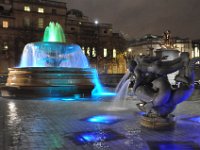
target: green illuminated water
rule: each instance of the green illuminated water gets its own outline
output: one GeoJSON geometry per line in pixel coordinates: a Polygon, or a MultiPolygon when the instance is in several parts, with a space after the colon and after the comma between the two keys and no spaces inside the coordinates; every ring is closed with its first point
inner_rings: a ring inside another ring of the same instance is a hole
{"type": "Polygon", "coordinates": [[[64,32],[60,24],[58,23],[51,22],[50,21],[49,26],[46,27],[44,32],[43,41],[44,42],[57,42],[66,43],[66,40],[64,32]]]}

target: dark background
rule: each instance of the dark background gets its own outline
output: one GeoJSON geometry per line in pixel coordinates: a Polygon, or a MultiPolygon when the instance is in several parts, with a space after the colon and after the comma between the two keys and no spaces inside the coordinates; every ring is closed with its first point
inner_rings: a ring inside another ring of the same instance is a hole
{"type": "Polygon", "coordinates": [[[60,0],[62,1],[66,1],[68,9],[72,9],[72,8],[80,10],[93,21],[93,20],[98,19],[102,23],[109,23],[113,24],[114,31],[118,32],[122,32],[130,37],[135,38],[140,37],[146,34],[152,34],[161,35],[167,29],[171,30],[173,36],[179,36],[183,38],[198,39],[200,38],[200,0],[60,0]]]}

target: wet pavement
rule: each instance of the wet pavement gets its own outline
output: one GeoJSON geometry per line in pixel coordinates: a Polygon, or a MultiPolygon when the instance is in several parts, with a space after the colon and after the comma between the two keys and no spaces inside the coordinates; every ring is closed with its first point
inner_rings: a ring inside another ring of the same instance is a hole
{"type": "Polygon", "coordinates": [[[113,102],[111,98],[105,99],[97,99],[91,102],[88,98],[81,101],[73,101],[73,99],[65,99],[61,98],[53,99],[48,98],[44,99],[24,100],[17,100],[0,98],[0,150],[111,150],[181,150],[200,150],[200,89],[197,89],[191,99],[179,105],[178,106],[174,113],[176,117],[176,126],[174,130],[168,131],[155,131],[140,127],[139,120],[141,113],[136,107],[135,105],[138,101],[129,97],[127,101],[121,101],[113,102]]]}

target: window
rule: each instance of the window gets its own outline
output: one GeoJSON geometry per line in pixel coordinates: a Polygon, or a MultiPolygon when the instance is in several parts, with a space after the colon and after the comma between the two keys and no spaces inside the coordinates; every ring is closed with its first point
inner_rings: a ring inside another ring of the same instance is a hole
{"type": "Polygon", "coordinates": [[[113,49],[113,58],[116,58],[116,49],[113,49]]]}
{"type": "Polygon", "coordinates": [[[195,56],[194,54],[194,50],[192,50],[192,58],[196,57],[195,56]]]}
{"type": "Polygon", "coordinates": [[[43,28],[44,26],[44,18],[38,18],[38,28],[43,28]]]}
{"type": "Polygon", "coordinates": [[[82,47],[82,51],[85,55],[85,49],[86,48],[82,47]]]}
{"type": "Polygon", "coordinates": [[[30,18],[29,17],[25,17],[24,20],[24,27],[30,27],[30,18]]]}
{"type": "Polygon", "coordinates": [[[87,50],[87,55],[90,56],[90,47],[88,47],[87,50]]]}
{"type": "Polygon", "coordinates": [[[199,57],[199,51],[198,47],[195,47],[194,50],[194,55],[195,57],[199,57]]]}
{"type": "Polygon", "coordinates": [[[4,4],[10,4],[10,1],[8,0],[3,1],[6,3],[4,4]]]}
{"type": "Polygon", "coordinates": [[[74,31],[76,29],[73,27],[71,27],[71,31],[74,31]]]}
{"type": "Polygon", "coordinates": [[[32,11],[31,10],[29,6],[24,6],[24,11],[28,12],[32,11]]]}
{"type": "Polygon", "coordinates": [[[8,21],[3,21],[3,28],[8,28],[9,26],[9,25],[8,21]]]}
{"type": "Polygon", "coordinates": [[[44,13],[44,8],[38,8],[38,13],[44,13]]]}
{"type": "Polygon", "coordinates": [[[93,47],[92,52],[92,57],[96,57],[96,52],[95,47],[93,47]]]}
{"type": "Polygon", "coordinates": [[[104,57],[107,57],[107,48],[104,48],[104,55],[103,53],[104,57]]]}
{"type": "Polygon", "coordinates": [[[8,44],[9,43],[5,42],[3,44],[3,50],[6,51],[8,50],[8,44]]]}
{"type": "Polygon", "coordinates": [[[57,14],[57,10],[56,9],[52,9],[52,14],[57,14]]]}

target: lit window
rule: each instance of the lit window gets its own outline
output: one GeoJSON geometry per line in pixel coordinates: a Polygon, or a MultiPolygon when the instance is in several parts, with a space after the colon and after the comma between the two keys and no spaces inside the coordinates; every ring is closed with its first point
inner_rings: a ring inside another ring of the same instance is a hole
{"type": "Polygon", "coordinates": [[[38,28],[43,28],[44,26],[44,18],[38,18],[38,28]]]}
{"type": "Polygon", "coordinates": [[[85,49],[86,48],[82,47],[82,51],[85,55],[85,49]]]}
{"type": "Polygon", "coordinates": [[[88,47],[87,50],[87,55],[90,56],[90,47],[88,47]]]}
{"type": "Polygon", "coordinates": [[[38,13],[44,13],[44,8],[38,8],[38,13]]]}
{"type": "Polygon", "coordinates": [[[116,49],[113,49],[113,58],[116,58],[116,49]]]}
{"type": "Polygon", "coordinates": [[[92,50],[92,57],[96,57],[96,51],[94,47],[92,50]]]}
{"type": "Polygon", "coordinates": [[[8,28],[9,26],[9,25],[8,21],[3,21],[3,28],[8,28]]]}
{"type": "Polygon", "coordinates": [[[194,55],[195,57],[199,57],[199,51],[198,47],[195,47],[194,50],[194,55]]]}
{"type": "Polygon", "coordinates": [[[31,10],[29,6],[24,6],[24,11],[28,12],[32,11],[31,10]]]}
{"type": "Polygon", "coordinates": [[[8,46],[7,42],[4,42],[3,46],[3,50],[6,50],[4,51],[8,50],[8,46]]]}
{"type": "Polygon", "coordinates": [[[104,48],[104,57],[107,57],[107,48],[104,48]]]}

